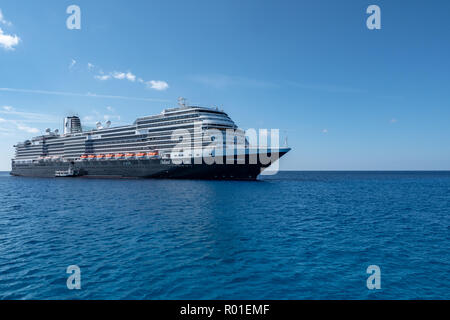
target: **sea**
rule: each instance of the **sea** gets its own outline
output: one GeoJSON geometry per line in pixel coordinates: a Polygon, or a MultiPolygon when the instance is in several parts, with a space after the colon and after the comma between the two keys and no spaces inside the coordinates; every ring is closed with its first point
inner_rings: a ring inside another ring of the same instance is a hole
{"type": "Polygon", "coordinates": [[[145,180],[66,178],[33,178],[13,177],[7,172],[0,173],[0,299],[304,299],[450,299],[450,172],[299,172],[286,171],[270,176],[261,176],[258,181],[145,180]],[[74,283],[79,283],[79,289],[73,288],[74,283]]]}

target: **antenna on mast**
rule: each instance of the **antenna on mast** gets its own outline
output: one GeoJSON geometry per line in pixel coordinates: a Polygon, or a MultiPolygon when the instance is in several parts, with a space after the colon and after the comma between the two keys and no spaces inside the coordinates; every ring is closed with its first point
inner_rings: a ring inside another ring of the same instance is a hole
{"type": "Polygon", "coordinates": [[[178,100],[178,104],[181,108],[185,108],[186,106],[186,99],[182,97],[179,97],[178,100]]]}
{"type": "Polygon", "coordinates": [[[285,131],[286,136],[285,134],[284,144],[284,147],[288,147],[288,138],[287,131],[285,131]]]}

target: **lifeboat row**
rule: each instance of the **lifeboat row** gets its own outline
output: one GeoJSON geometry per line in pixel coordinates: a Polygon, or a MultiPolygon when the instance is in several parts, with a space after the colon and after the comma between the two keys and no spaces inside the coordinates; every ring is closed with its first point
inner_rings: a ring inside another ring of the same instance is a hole
{"type": "Polygon", "coordinates": [[[37,158],[38,163],[39,162],[44,161],[61,161],[63,158],[60,156],[41,156],[37,158]]]}
{"type": "Polygon", "coordinates": [[[153,158],[158,157],[158,151],[154,151],[152,152],[130,153],[107,154],[97,154],[99,155],[89,154],[90,155],[85,154],[80,157],[83,160],[103,160],[124,159],[138,159],[153,158]]]}

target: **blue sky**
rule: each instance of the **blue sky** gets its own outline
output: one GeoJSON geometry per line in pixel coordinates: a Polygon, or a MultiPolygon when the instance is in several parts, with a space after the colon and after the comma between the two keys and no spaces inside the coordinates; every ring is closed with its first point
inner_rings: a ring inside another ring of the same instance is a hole
{"type": "Polygon", "coordinates": [[[158,113],[164,108],[175,106],[177,97],[184,96],[192,103],[221,106],[241,128],[279,128],[293,149],[282,161],[280,168],[294,170],[450,170],[449,126],[450,112],[450,29],[449,24],[450,2],[446,1],[217,1],[86,1],[82,0],[60,1],[3,0],[0,4],[0,136],[0,170],[9,170],[14,144],[44,131],[46,127],[61,128],[62,117],[77,112],[88,127],[98,120],[110,119],[115,125],[130,123],[140,116],[158,113]],[[73,3],[81,7],[81,30],[68,30],[66,8],[73,3]],[[368,30],[366,9],[371,3],[381,7],[381,30],[368,30]]]}

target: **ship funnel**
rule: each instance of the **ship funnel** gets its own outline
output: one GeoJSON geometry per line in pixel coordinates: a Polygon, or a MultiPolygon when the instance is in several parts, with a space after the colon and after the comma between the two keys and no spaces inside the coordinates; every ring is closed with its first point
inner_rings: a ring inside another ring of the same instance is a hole
{"type": "Polygon", "coordinates": [[[64,121],[64,134],[77,133],[82,132],[81,122],[79,118],[80,117],[74,116],[68,116],[70,117],[66,117],[64,121]]]}
{"type": "Polygon", "coordinates": [[[111,121],[108,120],[105,125],[107,129],[108,128],[111,126],[111,121]]]}

